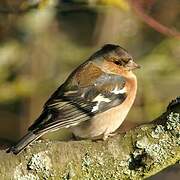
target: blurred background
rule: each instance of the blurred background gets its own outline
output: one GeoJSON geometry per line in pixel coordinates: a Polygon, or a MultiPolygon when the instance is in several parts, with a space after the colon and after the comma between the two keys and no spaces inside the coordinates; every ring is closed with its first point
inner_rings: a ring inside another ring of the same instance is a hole
{"type": "MultiPolygon", "coordinates": [[[[26,132],[28,127],[37,117],[40,113],[43,105],[52,92],[64,81],[71,71],[106,43],[113,43],[118,44],[128,50],[138,64],[143,67],[135,72],[138,78],[138,92],[136,101],[121,129],[124,131],[140,124],[149,122],[161,114],[165,110],[168,103],[174,98],[179,95],[180,85],[180,35],[178,31],[180,28],[180,4],[179,0],[128,0],[30,0],[26,1],[22,0],[17,1],[7,0],[2,0],[0,4],[0,124],[0,139],[11,142],[15,141],[26,132]]],[[[63,130],[45,136],[42,138],[59,139],[67,139],[69,136],[67,131],[63,130]]]]}

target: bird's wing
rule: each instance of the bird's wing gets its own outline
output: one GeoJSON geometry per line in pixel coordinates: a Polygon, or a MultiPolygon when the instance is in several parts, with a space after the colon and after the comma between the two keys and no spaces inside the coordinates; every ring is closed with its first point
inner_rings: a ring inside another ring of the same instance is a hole
{"type": "Polygon", "coordinates": [[[82,71],[77,71],[71,75],[69,79],[54,93],[44,106],[44,110],[40,116],[35,122],[29,129],[34,131],[43,132],[50,130],[55,130],[61,128],[66,128],[77,125],[82,122],[90,119],[97,114],[105,111],[122,103],[125,99],[127,95],[125,87],[125,79],[121,76],[106,73],[102,72],[99,68],[92,64],[88,64],[86,68],[85,66],[82,71]]]}

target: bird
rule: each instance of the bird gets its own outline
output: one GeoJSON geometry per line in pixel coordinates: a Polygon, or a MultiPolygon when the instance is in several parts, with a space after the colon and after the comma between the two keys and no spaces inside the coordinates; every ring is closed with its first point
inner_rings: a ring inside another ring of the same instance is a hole
{"type": "Polygon", "coordinates": [[[105,44],[102,48],[89,57],[89,58],[73,71],[65,81],[50,97],[44,105],[42,112],[40,115],[28,129],[27,134],[23,137],[14,145],[7,150],[8,153],[11,152],[15,154],[19,153],[31,143],[46,133],[64,128],[69,129],[75,137],[82,139],[90,139],[94,140],[99,139],[105,140],[109,137],[114,135],[114,133],[120,126],[125,119],[135,99],[137,90],[137,80],[136,76],[133,72],[134,69],[140,68],[140,65],[134,62],[132,57],[125,49],[118,45],[110,44],[105,44]]]}

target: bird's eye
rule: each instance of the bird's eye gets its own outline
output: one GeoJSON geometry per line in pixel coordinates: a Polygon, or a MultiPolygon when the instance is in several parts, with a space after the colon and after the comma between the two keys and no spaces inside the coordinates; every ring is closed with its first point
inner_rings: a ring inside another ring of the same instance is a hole
{"type": "Polygon", "coordinates": [[[123,64],[119,61],[118,61],[113,62],[117,65],[119,65],[119,66],[123,64]]]}

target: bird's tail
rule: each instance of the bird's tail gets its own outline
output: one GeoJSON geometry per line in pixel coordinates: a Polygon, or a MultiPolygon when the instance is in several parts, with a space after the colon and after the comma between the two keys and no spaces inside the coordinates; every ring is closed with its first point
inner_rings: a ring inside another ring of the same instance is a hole
{"type": "Polygon", "coordinates": [[[31,131],[29,132],[25,135],[25,136],[21,138],[17,144],[11,147],[7,150],[7,153],[11,152],[15,154],[17,154],[21,152],[22,150],[26,148],[26,146],[27,146],[32,142],[39,138],[42,134],[41,133],[37,134],[36,134],[31,131]]]}

